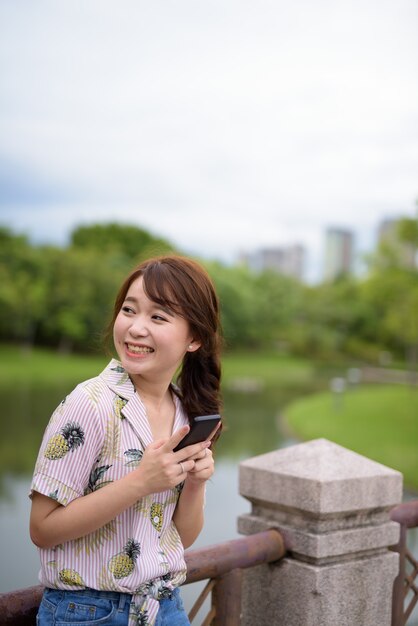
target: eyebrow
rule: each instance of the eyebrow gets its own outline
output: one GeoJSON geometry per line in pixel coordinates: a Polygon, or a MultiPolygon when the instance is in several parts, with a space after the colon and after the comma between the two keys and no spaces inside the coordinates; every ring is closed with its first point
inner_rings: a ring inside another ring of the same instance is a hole
{"type": "MultiPolygon", "coordinates": [[[[154,306],[163,311],[169,315],[173,317],[175,316],[175,312],[170,308],[159,304],[151,300],[154,306]]],[[[124,302],[130,302],[137,303],[138,301],[136,297],[132,296],[129,296],[125,297],[124,302]]]]}

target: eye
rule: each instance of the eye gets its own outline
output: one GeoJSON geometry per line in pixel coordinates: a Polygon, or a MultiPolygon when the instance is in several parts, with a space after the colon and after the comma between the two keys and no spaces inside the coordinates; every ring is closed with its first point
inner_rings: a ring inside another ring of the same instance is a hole
{"type": "Polygon", "coordinates": [[[154,314],[152,317],[153,320],[159,321],[163,321],[164,322],[168,320],[163,316],[158,314],[154,314]]]}
{"type": "Polygon", "coordinates": [[[130,307],[128,305],[124,305],[123,307],[122,305],[121,311],[128,314],[133,314],[134,312],[134,310],[130,307]]]}

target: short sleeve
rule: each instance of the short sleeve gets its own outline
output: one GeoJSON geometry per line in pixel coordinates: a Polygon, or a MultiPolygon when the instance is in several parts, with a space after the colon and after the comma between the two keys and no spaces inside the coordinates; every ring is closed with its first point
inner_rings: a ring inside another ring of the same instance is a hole
{"type": "Polygon", "coordinates": [[[100,418],[97,404],[86,392],[82,386],[78,386],[58,407],[53,414],[45,431],[39,452],[31,485],[30,496],[35,491],[52,498],[65,506],[74,499],[83,495],[87,486],[92,468],[99,455],[103,445],[104,437],[104,426],[100,418]]]}

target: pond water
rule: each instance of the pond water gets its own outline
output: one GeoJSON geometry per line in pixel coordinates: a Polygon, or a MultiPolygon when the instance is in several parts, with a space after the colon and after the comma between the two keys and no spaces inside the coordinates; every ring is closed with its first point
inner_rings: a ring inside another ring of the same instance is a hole
{"type": "MultiPolygon", "coordinates": [[[[30,500],[27,496],[33,468],[42,434],[50,413],[72,386],[67,389],[24,389],[17,399],[0,388],[0,399],[3,412],[2,437],[0,443],[0,593],[38,584],[39,561],[37,551],[29,539],[28,531],[30,500]]],[[[207,488],[206,519],[204,528],[193,548],[202,547],[239,537],[236,527],[238,515],[250,511],[250,504],[238,494],[238,473],[241,460],[276,449],[294,442],[284,438],[281,432],[278,417],[283,406],[293,398],[313,390],[322,383],[313,379],[310,384],[303,387],[284,388],[279,385],[274,389],[251,392],[225,392],[225,405],[226,427],[217,447],[216,471],[207,488]]],[[[186,609],[190,608],[205,583],[196,583],[182,588],[186,609]]],[[[418,533],[410,533],[411,549],[418,554],[418,533]]],[[[412,625],[418,622],[415,616],[407,623],[412,625]]]]}
{"type": "MultiPolygon", "coordinates": [[[[73,385],[54,388],[23,388],[18,396],[12,396],[0,387],[0,400],[2,408],[2,437],[0,441],[0,547],[1,551],[0,568],[0,593],[36,584],[39,566],[37,550],[31,543],[28,533],[30,502],[28,493],[32,472],[42,435],[50,414],[73,385]]],[[[282,406],[293,396],[300,394],[300,390],[275,389],[247,393],[230,391],[225,393],[225,411],[226,425],[223,435],[217,445],[215,474],[207,488],[206,524],[194,547],[213,544],[237,537],[236,523],[239,513],[249,510],[249,504],[238,493],[238,467],[240,460],[272,450],[284,444],[279,430],[277,416],[282,406]]],[[[184,588],[183,596],[187,594],[192,585],[184,588]]]]}

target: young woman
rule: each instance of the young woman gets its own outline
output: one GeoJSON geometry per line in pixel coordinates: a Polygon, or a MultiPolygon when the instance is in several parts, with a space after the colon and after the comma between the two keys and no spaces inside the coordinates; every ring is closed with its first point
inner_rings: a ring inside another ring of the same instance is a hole
{"type": "Polygon", "coordinates": [[[193,543],[202,529],[205,483],[213,474],[214,464],[210,443],[198,443],[173,453],[195,416],[220,413],[220,348],[218,299],[209,276],[200,265],[189,259],[176,256],[164,256],[144,262],[128,276],[117,295],[110,327],[117,355],[100,375],[77,386],[55,411],[44,434],[31,486],[32,505],[30,527],[32,541],[38,546],[41,560],[40,582],[46,587],[37,618],[40,626],[71,623],[106,626],[147,625],[183,626],[189,622],[182,606],[178,588],[185,579],[184,549],[193,543]],[[178,370],[177,385],[172,384],[178,370]]]}

